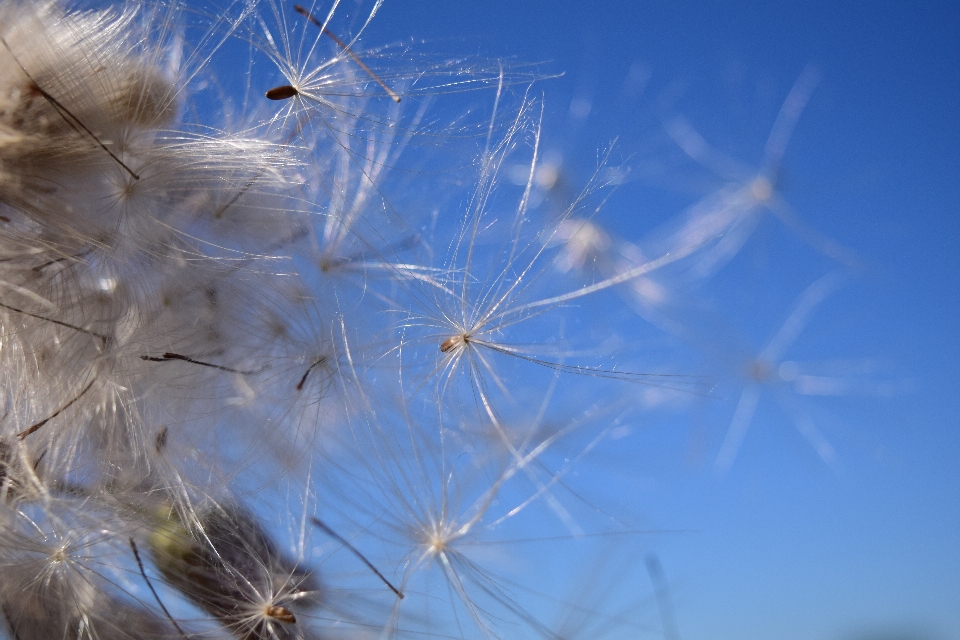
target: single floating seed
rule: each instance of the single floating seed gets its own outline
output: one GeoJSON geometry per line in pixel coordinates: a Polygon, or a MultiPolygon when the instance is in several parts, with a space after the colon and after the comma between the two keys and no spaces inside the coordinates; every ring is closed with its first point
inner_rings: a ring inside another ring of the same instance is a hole
{"type": "Polygon", "coordinates": [[[394,102],[399,103],[402,98],[397,94],[381,79],[355,54],[350,49],[344,42],[329,30],[325,28],[323,23],[311,14],[307,9],[300,5],[294,5],[294,10],[322,30],[322,33],[330,38],[364,70],[375,82],[381,86],[394,102]]]}
{"type": "Polygon", "coordinates": [[[266,616],[280,621],[286,623],[292,624],[296,622],[296,619],[293,613],[284,607],[275,605],[267,606],[264,612],[266,616]]]}
{"type": "Polygon", "coordinates": [[[291,85],[282,85],[269,90],[265,94],[268,99],[277,101],[281,100],[285,100],[299,94],[299,91],[291,85]]]}
{"type": "Polygon", "coordinates": [[[453,336],[444,341],[440,346],[441,353],[446,353],[463,344],[467,342],[466,336],[453,336]]]}

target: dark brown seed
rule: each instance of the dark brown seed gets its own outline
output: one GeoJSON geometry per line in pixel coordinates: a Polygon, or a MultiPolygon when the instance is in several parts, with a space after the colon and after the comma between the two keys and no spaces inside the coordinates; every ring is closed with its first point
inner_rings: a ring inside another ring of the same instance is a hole
{"type": "Polygon", "coordinates": [[[289,85],[281,85],[283,86],[276,87],[266,92],[266,98],[273,100],[285,100],[291,98],[299,93],[297,89],[289,85]]]}

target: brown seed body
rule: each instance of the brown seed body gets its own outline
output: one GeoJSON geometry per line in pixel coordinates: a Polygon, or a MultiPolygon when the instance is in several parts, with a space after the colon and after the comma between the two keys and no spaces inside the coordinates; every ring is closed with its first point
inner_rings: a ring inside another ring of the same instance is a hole
{"type": "Polygon", "coordinates": [[[462,344],[466,343],[467,341],[465,336],[461,336],[457,335],[449,338],[443,342],[440,346],[441,352],[446,353],[452,350],[462,344]]]}
{"type": "Polygon", "coordinates": [[[266,616],[283,622],[292,624],[296,622],[296,619],[293,613],[284,607],[275,605],[266,608],[265,614],[266,616]]]}
{"type": "Polygon", "coordinates": [[[298,90],[292,86],[288,85],[282,85],[267,91],[265,95],[269,100],[285,100],[299,94],[298,90]]]}

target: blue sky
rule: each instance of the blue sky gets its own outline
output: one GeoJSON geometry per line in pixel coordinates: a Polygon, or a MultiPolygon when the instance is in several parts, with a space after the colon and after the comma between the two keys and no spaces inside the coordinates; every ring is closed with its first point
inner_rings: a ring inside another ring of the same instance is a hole
{"type": "MultiPolygon", "coordinates": [[[[370,43],[412,36],[426,40],[422,48],[543,62],[541,70],[566,74],[540,84],[546,106],[543,143],[572,185],[587,180],[600,150],[616,137],[616,158],[632,171],[594,221],[616,236],[635,243],[723,182],[680,152],[664,131],[664,122],[681,115],[710,145],[749,165],[756,165],[783,100],[805,68],[813,66],[821,76],[787,146],[779,189],[806,224],[852,250],[863,262],[854,279],[819,304],[786,355],[791,360],[820,363],[862,380],[867,392],[834,398],[796,397],[800,413],[814,421],[836,449],[838,465],[832,469],[815,455],[782,406],[764,393],[731,471],[719,477],[711,467],[741,391],[734,380],[720,387],[717,398],[653,419],[632,442],[636,453],[622,462],[636,480],[618,488],[653,527],[690,530],[681,535],[641,539],[636,543],[661,558],[676,606],[681,638],[935,639],[960,638],[960,378],[958,340],[960,258],[960,8],[953,3],[573,2],[386,2],[368,35],[370,43]],[[701,461],[690,460],[697,433],[702,434],[701,461]]],[[[775,221],[766,219],[738,256],[699,291],[746,345],[758,350],[777,331],[806,286],[831,269],[830,261],[775,221]]]]}

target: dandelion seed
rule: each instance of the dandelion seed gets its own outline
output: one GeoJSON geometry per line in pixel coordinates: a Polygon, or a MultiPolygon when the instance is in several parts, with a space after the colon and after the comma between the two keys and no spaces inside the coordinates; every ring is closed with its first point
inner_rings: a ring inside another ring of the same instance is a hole
{"type": "Polygon", "coordinates": [[[754,170],[712,148],[683,117],[675,117],[666,124],[668,132],[687,155],[728,182],[725,186],[702,199],[683,214],[656,231],[641,243],[655,254],[694,243],[700,246],[684,266],[693,281],[702,281],[714,274],[740,251],[756,229],[762,217],[769,212],[806,243],[821,253],[848,267],[857,267],[861,261],[849,250],[806,224],[777,191],[777,179],[790,137],[819,79],[818,70],[808,66],[799,76],[784,101],[768,136],[759,168],[754,170]]]}
{"type": "Polygon", "coordinates": [[[258,633],[265,633],[264,637],[271,637],[262,625],[273,620],[285,623],[295,623],[295,618],[284,603],[306,599],[317,591],[311,576],[281,555],[269,535],[251,515],[236,506],[213,506],[188,518],[170,507],[163,510],[148,541],[157,567],[170,584],[229,628],[256,638],[258,633]]]}
{"type": "Polygon", "coordinates": [[[447,353],[462,346],[466,345],[470,338],[466,335],[462,335],[460,336],[453,336],[444,341],[440,346],[440,351],[443,353],[447,353]]]}
{"type": "Polygon", "coordinates": [[[275,605],[273,605],[266,607],[265,614],[267,617],[275,619],[285,623],[291,624],[296,623],[296,619],[293,613],[284,607],[275,605]]]}
{"type": "MultiPolygon", "coordinates": [[[[316,18],[307,10],[300,5],[294,5],[294,9],[308,20],[320,28],[323,34],[329,37],[346,53],[375,81],[379,84],[396,103],[400,102],[402,98],[392,90],[358,57],[352,52],[346,44],[330,31],[316,18]]],[[[273,99],[283,99],[281,98],[270,98],[273,99]]]]}
{"type": "Polygon", "coordinates": [[[283,85],[278,87],[268,90],[265,95],[267,99],[278,101],[288,99],[299,94],[297,89],[289,85],[283,85]]]}
{"type": "MultiPolygon", "coordinates": [[[[733,416],[715,461],[715,468],[723,474],[731,468],[752,421],[764,388],[776,389],[779,384],[790,381],[797,375],[789,361],[781,362],[783,354],[799,336],[816,308],[826,297],[840,286],[844,279],[836,274],[827,274],[808,286],[795,302],[794,307],[784,323],[757,356],[749,360],[744,368],[747,381],[741,393],[733,416]]],[[[834,464],[836,451],[814,424],[804,415],[794,415],[794,422],[801,435],[808,440],[822,460],[828,464],[834,464]]]]}

